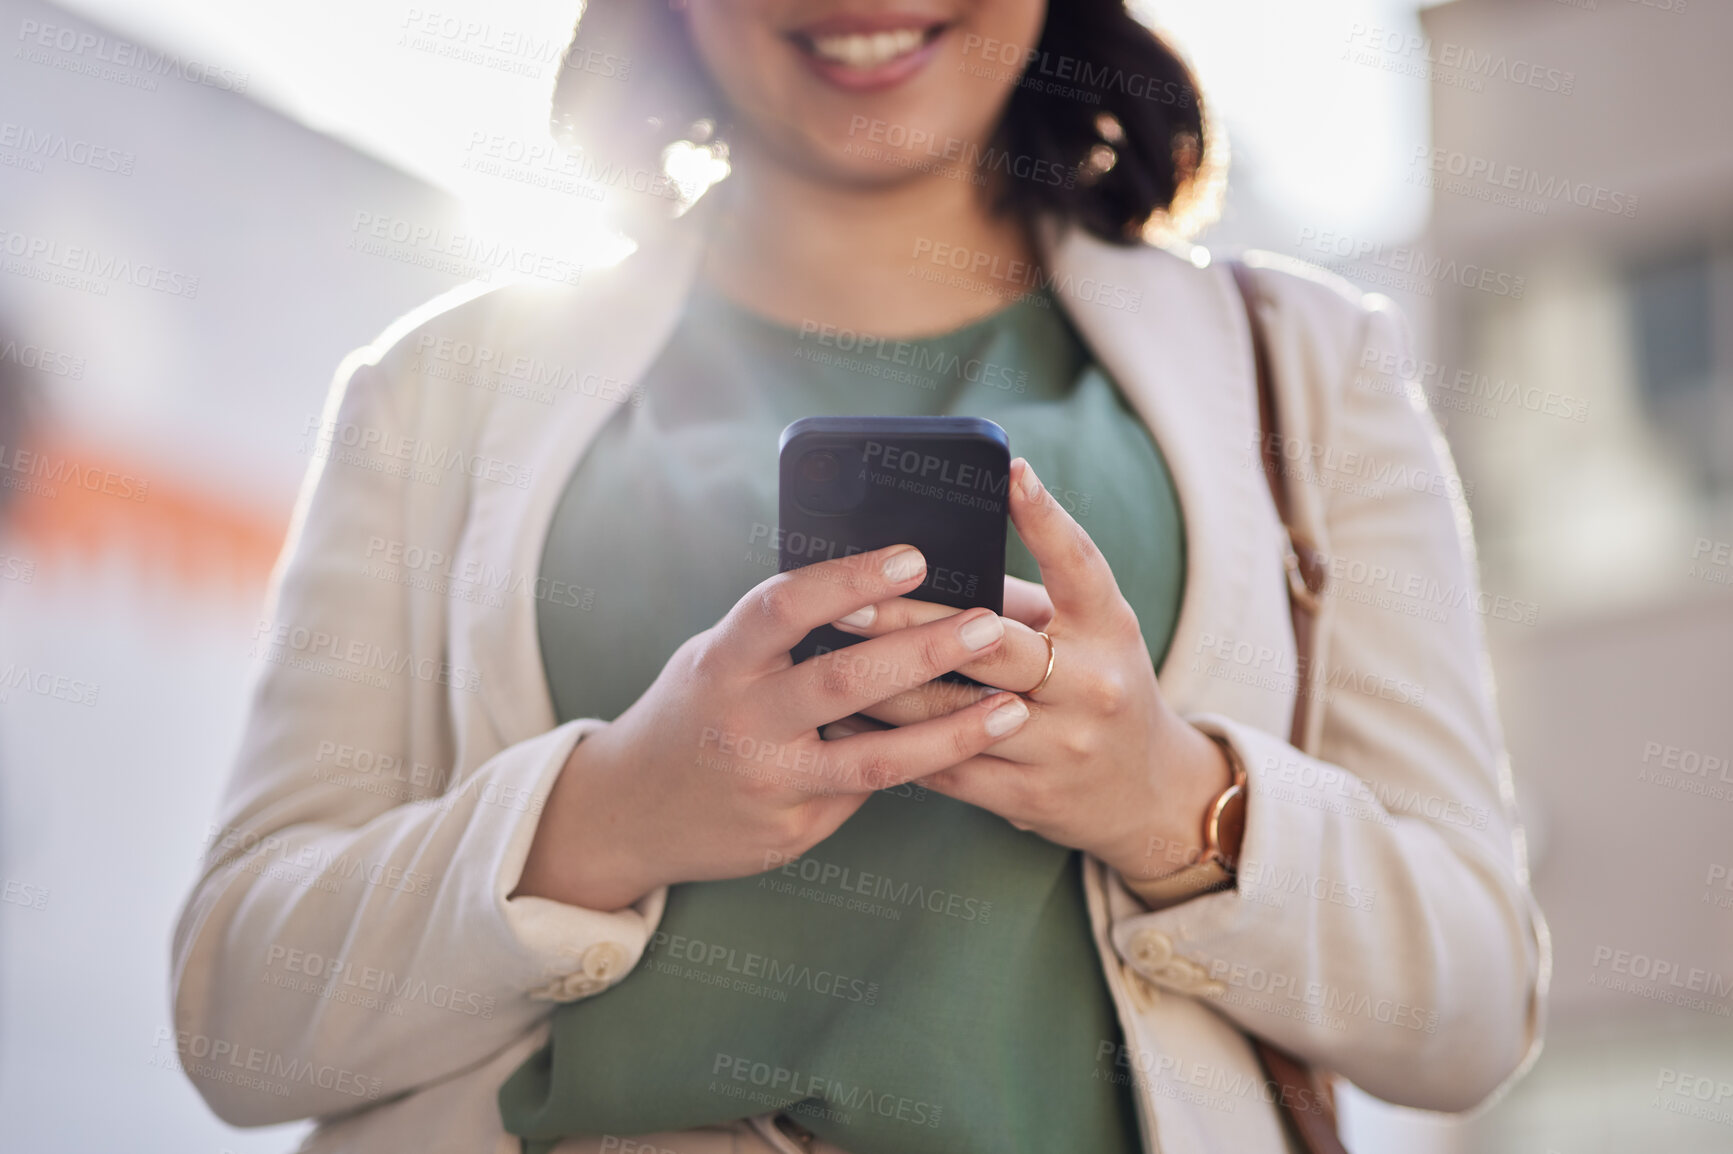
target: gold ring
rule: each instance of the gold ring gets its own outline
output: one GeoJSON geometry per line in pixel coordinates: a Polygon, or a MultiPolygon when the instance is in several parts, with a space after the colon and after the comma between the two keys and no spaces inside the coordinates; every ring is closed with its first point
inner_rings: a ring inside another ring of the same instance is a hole
{"type": "Polygon", "coordinates": [[[1044,631],[1038,631],[1038,636],[1045,640],[1048,648],[1048,660],[1044,676],[1036,686],[1022,694],[1022,696],[1031,697],[1045,686],[1053,674],[1055,663],[1055,649],[1053,639],[1044,631]]]}

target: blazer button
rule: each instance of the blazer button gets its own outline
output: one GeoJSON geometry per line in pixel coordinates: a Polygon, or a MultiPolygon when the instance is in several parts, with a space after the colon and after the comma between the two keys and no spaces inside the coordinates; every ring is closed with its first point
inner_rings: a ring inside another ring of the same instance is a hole
{"type": "Polygon", "coordinates": [[[628,956],[625,948],[615,942],[603,941],[590,946],[582,956],[581,968],[584,975],[595,982],[605,984],[620,974],[626,966],[628,956]]]}
{"type": "Polygon", "coordinates": [[[1167,967],[1173,958],[1173,943],[1169,936],[1152,928],[1145,928],[1133,935],[1130,944],[1132,956],[1138,967],[1148,973],[1160,972],[1167,967]]]}
{"type": "Polygon", "coordinates": [[[1160,1001],[1160,990],[1141,973],[1129,964],[1122,966],[1122,973],[1129,997],[1134,1007],[1140,1011],[1149,1011],[1160,1001]]]}
{"type": "Polygon", "coordinates": [[[605,984],[587,976],[580,970],[555,978],[542,987],[530,991],[529,995],[532,999],[559,1002],[570,1002],[597,991],[605,984]]]}

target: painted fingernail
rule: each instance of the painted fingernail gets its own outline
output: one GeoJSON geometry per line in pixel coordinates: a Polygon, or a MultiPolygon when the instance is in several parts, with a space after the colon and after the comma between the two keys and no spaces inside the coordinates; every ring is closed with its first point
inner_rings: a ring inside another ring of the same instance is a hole
{"type": "Polygon", "coordinates": [[[1025,495],[1031,501],[1038,501],[1043,491],[1041,482],[1030,464],[1025,459],[1024,466],[1022,484],[1025,495]]]}
{"type": "Polygon", "coordinates": [[[926,567],[925,559],[918,549],[910,547],[898,551],[887,557],[883,563],[883,572],[886,579],[893,583],[901,583],[922,573],[926,567]]]}
{"type": "Polygon", "coordinates": [[[1029,716],[1028,710],[1021,698],[1013,698],[991,712],[985,720],[985,729],[989,735],[996,738],[1005,736],[1020,727],[1029,716]]]}
{"type": "Polygon", "coordinates": [[[836,620],[838,624],[858,628],[866,628],[872,624],[876,616],[876,606],[868,605],[836,620]]]}
{"type": "Polygon", "coordinates": [[[968,649],[973,651],[983,649],[1003,636],[1004,632],[1003,619],[997,615],[989,613],[972,619],[964,624],[959,630],[959,636],[968,649]]]}

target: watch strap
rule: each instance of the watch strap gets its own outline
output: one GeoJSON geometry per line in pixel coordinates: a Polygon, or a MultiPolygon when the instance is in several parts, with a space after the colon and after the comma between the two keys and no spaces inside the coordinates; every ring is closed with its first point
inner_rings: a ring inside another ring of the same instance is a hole
{"type": "Polygon", "coordinates": [[[1248,776],[1231,744],[1216,737],[1228,758],[1233,780],[1213,801],[1206,812],[1203,835],[1203,852],[1200,860],[1172,873],[1148,880],[1125,879],[1127,886],[1153,910],[1168,907],[1192,898],[1227,889],[1234,885],[1240,838],[1243,833],[1244,813],[1248,776]]]}
{"type": "Polygon", "coordinates": [[[1166,908],[1192,898],[1232,888],[1234,876],[1218,857],[1210,856],[1180,870],[1152,880],[1125,879],[1126,885],[1152,910],[1166,908]]]}

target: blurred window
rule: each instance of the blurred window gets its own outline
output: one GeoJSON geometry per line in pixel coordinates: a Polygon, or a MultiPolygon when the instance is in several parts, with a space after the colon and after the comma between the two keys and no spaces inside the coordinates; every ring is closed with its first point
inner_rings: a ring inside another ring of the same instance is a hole
{"type": "Polygon", "coordinates": [[[1715,314],[1713,253],[1706,247],[1698,247],[1632,268],[1627,274],[1626,287],[1634,334],[1639,394],[1645,410],[1672,442],[1685,451],[1684,463],[1701,489],[1709,493],[1733,486],[1733,461],[1717,431],[1726,399],[1716,394],[1725,390],[1726,366],[1717,366],[1713,324],[1715,314]]]}

